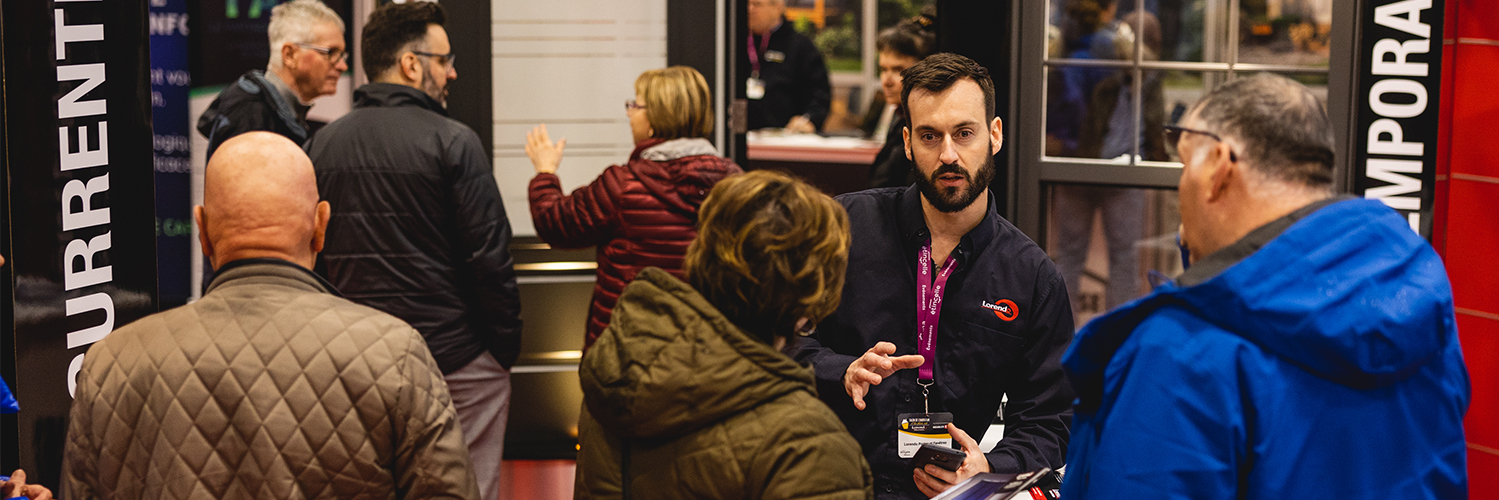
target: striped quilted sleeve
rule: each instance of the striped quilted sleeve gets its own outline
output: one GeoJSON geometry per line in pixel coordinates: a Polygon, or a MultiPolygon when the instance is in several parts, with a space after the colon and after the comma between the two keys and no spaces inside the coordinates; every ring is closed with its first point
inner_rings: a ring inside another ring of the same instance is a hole
{"type": "Polygon", "coordinates": [[[97,393],[96,380],[89,375],[89,363],[85,363],[84,368],[78,375],[66,438],[62,477],[60,483],[60,498],[77,499],[91,499],[100,497],[100,493],[94,489],[98,481],[97,460],[101,451],[92,434],[93,430],[92,415],[94,409],[93,395],[97,393]]]}
{"type": "Polygon", "coordinates": [[[529,201],[534,225],[539,236],[550,245],[560,248],[579,248],[597,245],[609,240],[613,235],[620,217],[618,204],[615,199],[616,194],[623,190],[623,167],[611,166],[590,184],[575,190],[570,195],[563,195],[560,178],[553,174],[538,174],[529,185],[529,201]]]}

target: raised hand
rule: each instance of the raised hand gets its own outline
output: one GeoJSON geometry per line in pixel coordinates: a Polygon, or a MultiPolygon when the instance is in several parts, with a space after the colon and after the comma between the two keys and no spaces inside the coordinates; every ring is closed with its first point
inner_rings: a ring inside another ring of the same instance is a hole
{"type": "Polygon", "coordinates": [[[541,124],[527,133],[527,140],[525,146],[525,151],[532,163],[537,173],[554,174],[558,169],[565,149],[566,139],[562,139],[555,143],[551,141],[545,125],[541,124]]]}
{"type": "Polygon", "coordinates": [[[862,397],[868,393],[870,385],[878,385],[885,378],[897,371],[921,366],[925,359],[920,355],[890,356],[896,352],[895,344],[888,342],[879,342],[848,366],[843,381],[846,392],[852,399],[856,409],[863,410],[867,406],[862,397]]]}

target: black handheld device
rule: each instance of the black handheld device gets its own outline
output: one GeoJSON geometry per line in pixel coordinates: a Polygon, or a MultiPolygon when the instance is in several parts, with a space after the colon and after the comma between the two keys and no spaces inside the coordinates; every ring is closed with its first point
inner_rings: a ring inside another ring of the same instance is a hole
{"type": "Polygon", "coordinates": [[[949,471],[956,471],[966,458],[966,454],[961,450],[957,450],[934,444],[924,444],[911,459],[909,463],[912,469],[922,469],[925,465],[930,464],[949,471]]]}

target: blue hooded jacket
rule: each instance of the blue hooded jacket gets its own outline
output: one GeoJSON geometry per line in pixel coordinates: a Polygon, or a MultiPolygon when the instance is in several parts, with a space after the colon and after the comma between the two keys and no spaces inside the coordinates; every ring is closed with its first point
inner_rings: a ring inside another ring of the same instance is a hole
{"type": "Polygon", "coordinates": [[[1457,335],[1450,286],[1440,258],[1398,215],[1377,201],[1353,200],[1333,203],[1303,217],[1251,255],[1196,286],[1167,285],[1086,325],[1063,360],[1078,395],[1062,497],[1069,500],[1146,498],[1239,499],[1325,498],[1352,499],[1467,498],[1463,419],[1471,394],[1457,335]]]}

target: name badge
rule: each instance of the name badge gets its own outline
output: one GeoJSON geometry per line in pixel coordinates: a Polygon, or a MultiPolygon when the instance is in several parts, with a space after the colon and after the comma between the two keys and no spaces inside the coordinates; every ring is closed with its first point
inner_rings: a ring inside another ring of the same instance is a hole
{"type": "Polygon", "coordinates": [[[785,53],[780,51],[768,50],[765,55],[765,60],[769,62],[773,62],[780,63],[785,61],[786,57],[785,53]]]}
{"type": "Polygon", "coordinates": [[[747,80],[745,90],[747,98],[753,100],[759,100],[763,98],[765,94],[765,86],[764,81],[758,78],[752,77],[747,80]]]}
{"type": "Polygon", "coordinates": [[[953,448],[953,439],[945,426],[953,422],[953,414],[946,412],[937,413],[907,413],[899,415],[897,429],[897,453],[900,458],[907,459],[914,457],[923,444],[934,444],[953,448]]]}

